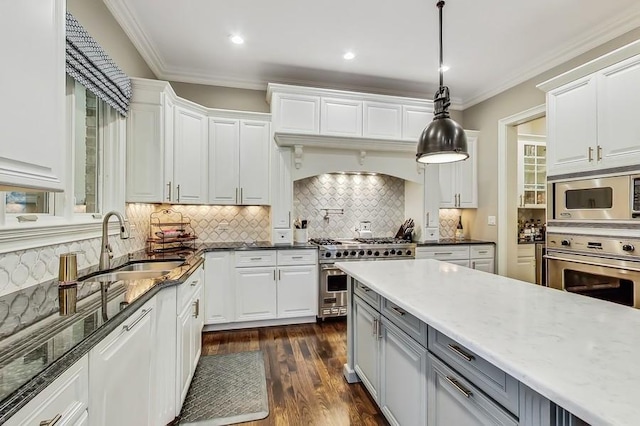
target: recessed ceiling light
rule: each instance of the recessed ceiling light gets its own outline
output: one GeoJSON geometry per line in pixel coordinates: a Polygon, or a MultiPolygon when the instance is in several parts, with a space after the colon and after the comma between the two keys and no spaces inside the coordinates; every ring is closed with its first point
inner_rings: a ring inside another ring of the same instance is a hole
{"type": "Polygon", "coordinates": [[[447,65],[442,65],[442,72],[445,72],[449,70],[451,68],[447,65]]]}
{"type": "Polygon", "coordinates": [[[231,42],[239,45],[244,44],[244,40],[242,36],[235,34],[237,35],[232,35],[229,37],[231,42]]]}
{"type": "Polygon", "coordinates": [[[356,55],[353,52],[349,51],[343,55],[343,58],[346,60],[350,60],[354,59],[356,55]]]}

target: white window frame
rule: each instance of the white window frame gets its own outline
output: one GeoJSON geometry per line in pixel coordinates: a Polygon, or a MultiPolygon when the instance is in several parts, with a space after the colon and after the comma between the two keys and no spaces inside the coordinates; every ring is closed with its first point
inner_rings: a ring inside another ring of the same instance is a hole
{"type": "MultiPolygon", "coordinates": [[[[74,160],[75,98],[71,89],[66,92],[66,133],[64,174],[65,188],[63,192],[54,194],[53,213],[37,214],[38,219],[34,222],[19,222],[16,215],[6,213],[6,199],[4,191],[0,197],[0,254],[15,251],[100,237],[102,229],[102,216],[113,209],[125,213],[126,118],[110,107],[100,109],[102,124],[99,129],[100,146],[100,187],[99,192],[100,214],[84,213],[74,213],[74,184],[73,170],[74,160]]],[[[118,227],[114,224],[110,224],[109,234],[118,233],[118,227]]]]}

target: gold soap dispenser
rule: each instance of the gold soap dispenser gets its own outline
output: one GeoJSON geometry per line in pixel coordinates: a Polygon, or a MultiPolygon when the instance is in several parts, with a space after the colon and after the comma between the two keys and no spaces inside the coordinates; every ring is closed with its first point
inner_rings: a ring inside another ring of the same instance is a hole
{"type": "Polygon", "coordinates": [[[68,316],[76,313],[77,295],[77,254],[72,252],[73,253],[64,253],[60,255],[59,270],[58,297],[59,295],[59,312],[60,316],[68,316]]]}

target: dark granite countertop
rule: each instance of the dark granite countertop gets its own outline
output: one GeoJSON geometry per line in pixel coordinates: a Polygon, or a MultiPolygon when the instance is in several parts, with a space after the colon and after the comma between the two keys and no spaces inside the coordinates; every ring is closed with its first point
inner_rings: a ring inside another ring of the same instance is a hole
{"type": "Polygon", "coordinates": [[[544,240],[540,240],[541,241],[520,241],[519,240],[518,245],[524,245],[541,244],[545,244],[545,242],[544,240]]]}
{"type": "Polygon", "coordinates": [[[496,244],[490,241],[474,240],[467,239],[463,240],[447,239],[441,239],[437,241],[433,241],[417,242],[416,245],[418,247],[438,246],[443,245],[469,245],[490,244],[496,244]]]}
{"type": "MultiPolygon", "coordinates": [[[[3,423],[83,356],[163,288],[181,284],[203,263],[203,253],[211,251],[317,249],[317,245],[307,244],[274,245],[269,242],[258,241],[253,243],[237,242],[205,242],[197,244],[196,251],[191,254],[178,254],[172,253],[149,255],[143,250],[111,260],[111,269],[139,261],[152,260],[183,259],[185,263],[171,271],[167,276],[157,279],[145,279],[113,283],[107,290],[108,303],[107,308],[108,321],[103,319],[100,301],[101,289],[100,283],[89,281],[79,281],[77,314],[65,317],[58,316],[57,281],[53,280],[0,297],[0,317],[5,306],[7,311],[18,303],[28,305],[21,316],[11,317],[7,314],[0,325],[0,424],[3,423]],[[32,300],[38,300],[37,306],[29,306],[32,300]]],[[[98,272],[97,265],[77,272],[81,280],[98,272]]]]}

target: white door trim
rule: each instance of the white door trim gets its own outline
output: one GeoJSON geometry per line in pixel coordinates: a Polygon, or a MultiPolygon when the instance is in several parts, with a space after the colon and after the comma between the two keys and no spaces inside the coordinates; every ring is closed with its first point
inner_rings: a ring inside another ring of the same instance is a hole
{"type": "Polygon", "coordinates": [[[506,192],[507,172],[507,133],[508,127],[515,126],[534,119],[542,117],[546,115],[546,104],[543,104],[504,118],[498,121],[498,212],[497,223],[498,227],[497,262],[497,271],[499,275],[506,275],[507,269],[507,224],[505,223],[507,219],[507,196],[506,192]]]}

